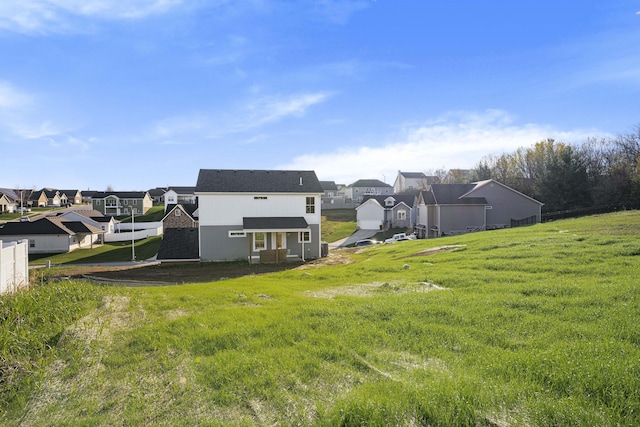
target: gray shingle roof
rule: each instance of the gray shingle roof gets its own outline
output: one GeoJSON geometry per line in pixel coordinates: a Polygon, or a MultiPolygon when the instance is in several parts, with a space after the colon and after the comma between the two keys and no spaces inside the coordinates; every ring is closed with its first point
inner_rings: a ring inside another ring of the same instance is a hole
{"type": "Polygon", "coordinates": [[[243,229],[248,230],[271,230],[294,229],[308,229],[308,222],[302,217],[243,217],[243,229]]]}
{"type": "Polygon", "coordinates": [[[157,260],[176,260],[180,259],[184,260],[199,259],[199,236],[197,228],[171,228],[164,231],[162,241],[157,256],[157,260]]]}
{"type": "Polygon", "coordinates": [[[335,181],[319,181],[324,191],[337,191],[338,189],[336,185],[335,181]]]}
{"type": "Polygon", "coordinates": [[[392,186],[379,180],[375,179],[361,179],[349,185],[349,187],[392,187],[392,186]]]}
{"type": "Polygon", "coordinates": [[[97,192],[92,195],[92,199],[103,199],[109,196],[115,196],[119,198],[128,199],[142,199],[146,196],[147,192],[139,191],[122,192],[116,191],[110,191],[108,192],[97,192]]]}
{"type": "Polygon", "coordinates": [[[407,195],[396,194],[392,195],[367,196],[363,197],[363,203],[370,199],[375,199],[381,206],[386,208],[393,207],[401,203],[404,203],[410,207],[414,206],[415,199],[415,195],[407,195]],[[386,206],[385,202],[388,198],[392,198],[395,200],[393,206],[386,206]]]}
{"type": "Polygon", "coordinates": [[[324,193],[314,171],[268,170],[224,170],[200,169],[195,192],[204,193],[210,192],[253,193],[324,193]]]}
{"type": "Polygon", "coordinates": [[[48,217],[30,222],[9,222],[0,227],[0,235],[20,236],[35,235],[73,235],[77,233],[83,234],[86,233],[103,233],[103,231],[79,221],[67,221],[61,218],[53,217],[48,217]]]}
{"type": "Polygon", "coordinates": [[[464,204],[468,205],[479,204],[488,204],[484,197],[471,197],[459,198],[475,188],[475,184],[433,184],[431,187],[435,202],[440,205],[457,205],[464,204]]]}

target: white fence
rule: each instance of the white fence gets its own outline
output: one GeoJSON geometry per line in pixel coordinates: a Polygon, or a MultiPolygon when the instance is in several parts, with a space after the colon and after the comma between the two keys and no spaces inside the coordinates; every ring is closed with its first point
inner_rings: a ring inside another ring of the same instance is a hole
{"type": "Polygon", "coordinates": [[[13,242],[3,243],[0,239],[0,293],[3,293],[16,290],[20,287],[27,286],[28,282],[28,240],[22,240],[18,242],[13,242]]]}
{"type": "Polygon", "coordinates": [[[116,223],[116,232],[121,232],[130,231],[135,228],[137,230],[158,229],[158,228],[162,229],[163,224],[160,220],[156,222],[145,222],[125,223],[116,223]]]}
{"type": "Polygon", "coordinates": [[[139,223],[148,225],[140,228],[138,223],[135,224],[135,231],[121,231],[124,230],[132,230],[131,224],[120,224],[126,227],[119,227],[120,232],[105,234],[104,239],[105,242],[127,241],[143,239],[149,237],[161,235],[163,230],[162,223],[160,222],[156,222],[152,223],[139,223]]]}

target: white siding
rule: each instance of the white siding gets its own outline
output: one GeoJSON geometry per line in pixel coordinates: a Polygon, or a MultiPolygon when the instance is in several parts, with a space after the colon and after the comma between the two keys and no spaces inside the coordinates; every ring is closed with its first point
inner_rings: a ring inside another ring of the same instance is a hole
{"type": "Polygon", "coordinates": [[[380,227],[383,223],[384,219],[384,208],[374,200],[371,199],[366,202],[357,208],[357,224],[358,228],[367,230],[380,229],[380,227]]]}
{"type": "Polygon", "coordinates": [[[320,195],[290,194],[221,194],[211,195],[199,194],[199,220],[201,226],[214,226],[233,225],[242,227],[242,217],[304,217],[309,224],[319,224],[321,215],[320,195]],[[306,197],[314,197],[315,203],[315,214],[306,214],[306,197]]]}

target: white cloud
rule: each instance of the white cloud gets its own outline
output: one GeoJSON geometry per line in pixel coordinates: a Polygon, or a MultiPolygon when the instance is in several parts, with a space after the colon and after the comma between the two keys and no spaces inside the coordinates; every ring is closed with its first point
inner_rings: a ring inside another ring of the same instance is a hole
{"type": "MultiPolygon", "coordinates": [[[[304,115],[310,107],[325,101],[330,95],[326,93],[309,93],[297,95],[264,97],[254,100],[237,110],[220,115],[212,113],[194,113],[189,115],[170,117],[157,122],[152,125],[151,138],[170,141],[194,137],[198,139],[215,139],[227,135],[240,133],[256,129],[265,125],[281,121],[289,117],[299,117],[304,115]]],[[[249,139],[249,143],[256,141],[249,139]]]]}
{"type": "Polygon", "coordinates": [[[497,110],[490,110],[480,113],[459,112],[450,113],[421,125],[411,125],[378,146],[363,146],[340,149],[330,153],[313,153],[297,157],[289,163],[277,167],[284,169],[315,170],[320,180],[333,180],[340,183],[349,184],[359,179],[380,179],[392,185],[398,170],[420,172],[444,168],[472,168],[485,156],[511,152],[520,147],[528,147],[546,138],[551,138],[568,143],[581,142],[587,138],[602,135],[593,130],[561,131],[548,126],[533,124],[518,125],[507,113],[497,110]]]}
{"type": "Polygon", "coordinates": [[[30,104],[32,100],[31,96],[16,88],[12,85],[6,82],[0,81],[0,109],[8,110],[12,110],[20,108],[24,108],[30,104]]]}
{"type": "Polygon", "coordinates": [[[130,19],[141,18],[151,15],[164,13],[181,4],[183,0],[3,0],[0,4],[0,28],[23,33],[44,33],[52,31],[68,31],[71,25],[69,21],[71,17],[89,17],[107,19],[130,19]]]}
{"type": "Polygon", "coordinates": [[[260,99],[249,105],[248,109],[250,112],[250,127],[253,127],[281,120],[283,118],[289,116],[300,116],[304,115],[307,109],[326,100],[330,96],[325,93],[312,93],[285,97],[271,97],[260,99]]]}

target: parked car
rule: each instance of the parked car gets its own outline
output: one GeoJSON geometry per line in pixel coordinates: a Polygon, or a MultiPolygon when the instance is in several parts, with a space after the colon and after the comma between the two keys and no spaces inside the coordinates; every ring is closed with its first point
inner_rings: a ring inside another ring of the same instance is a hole
{"type": "Polygon", "coordinates": [[[408,235],[405,233],[396,233],[398,234],[394,234],[391,238],[386,239],[384,243],[394,243],[398,241],[413,240],[417,238],[415,234],[408,235]]]}
{"type": "Polygon", "coordinates": [[[29,222],[30,220],[31,219],[27,216],[23,216],[20,218],[20,222],[29,222]]]}
{"type": "Polygon", "coordinates": [[[380,242],[370,239],[362,239],[364,240],[360,240],[355,243],[355,246],[366,246],[380,243],[380,242]]]}

